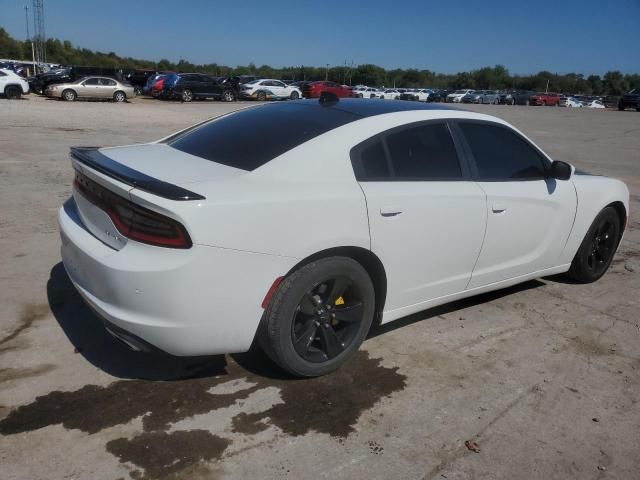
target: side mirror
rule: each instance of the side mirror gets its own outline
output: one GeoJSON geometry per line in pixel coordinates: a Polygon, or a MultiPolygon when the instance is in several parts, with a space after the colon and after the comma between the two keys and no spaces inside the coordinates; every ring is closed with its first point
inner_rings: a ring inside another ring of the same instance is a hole
{"type": "Polygon", "coordinates": [[[556,160],[552,162],[550,172],[550,177],[559,180],[569,180],[572,173],[572,169],[571,165],[565,162],[556,160]]]}

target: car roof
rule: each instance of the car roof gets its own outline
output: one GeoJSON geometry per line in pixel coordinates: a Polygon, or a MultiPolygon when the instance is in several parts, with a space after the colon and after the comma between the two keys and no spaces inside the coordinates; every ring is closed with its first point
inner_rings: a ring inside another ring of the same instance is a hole
{"type": "Polygon", "coordinates": [[[334,102],[330,102],[322,103],[317,100],[302,100],[290,101],[289,103],[301,104],[315,108],[323,109],[328,108],[345,112],[364,118],[372,116],[405,111],[426,110],[459,110],[459,109],[439,104],[428,104],[417,102],[413,102],[398,100],[393,100],[381,101],[377,99],[366,99],[344,98],[334,102]]]}

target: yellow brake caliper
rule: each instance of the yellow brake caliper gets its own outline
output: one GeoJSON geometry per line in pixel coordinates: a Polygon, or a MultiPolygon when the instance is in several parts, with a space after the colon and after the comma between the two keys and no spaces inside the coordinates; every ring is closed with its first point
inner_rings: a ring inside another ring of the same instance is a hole
{"type": "MultiPolygon", "coordinates": [[[[336,307],[342,305],[344,305],[344,300],[342,296],[341,296],[336,299],[335,304],[336,307]]],[[[334,318],[331,320],[331,324],[334,326],[338,324],[338,320],[334,318]]]]}

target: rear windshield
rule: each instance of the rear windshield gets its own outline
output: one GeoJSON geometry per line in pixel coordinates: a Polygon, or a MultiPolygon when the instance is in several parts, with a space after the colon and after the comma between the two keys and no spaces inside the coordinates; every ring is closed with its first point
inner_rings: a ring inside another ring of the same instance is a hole
{"type": "Polygon", "coordinates": [[[319,106],[316,100],[281,103],[249,108],[213,120],[170,138],[164,142],[170,146],[186,153],[235,168],[251,171],[263,165],[280,155],[305,142],[328,131],[361,118],[361,116],[335,108],[319,106]]]}

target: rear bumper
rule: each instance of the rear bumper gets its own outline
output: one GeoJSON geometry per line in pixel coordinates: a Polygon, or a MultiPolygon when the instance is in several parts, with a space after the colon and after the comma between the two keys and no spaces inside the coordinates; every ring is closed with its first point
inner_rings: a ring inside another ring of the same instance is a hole
{"type": "Polygon", "coordinates": [[[199,245],[187,250],[176,250],[145,245],[130,240],[122,250],[115,250],[102,243],[85,229],[78,215],[74,200],[70,198],[60,210],[58,217],[62,239],[61,255],[66,270],[72,282],[85,301],[106,321],[159,349],[177,356],[206,355],[247,351],[251,345],[262,314],[261,302],[275,278],[284,274],[295,263],[295,259],[199,245]]]}

